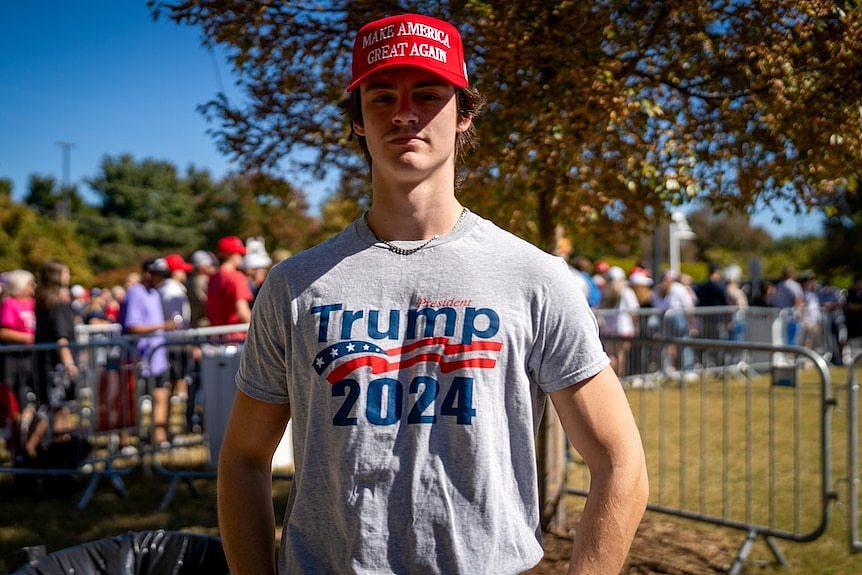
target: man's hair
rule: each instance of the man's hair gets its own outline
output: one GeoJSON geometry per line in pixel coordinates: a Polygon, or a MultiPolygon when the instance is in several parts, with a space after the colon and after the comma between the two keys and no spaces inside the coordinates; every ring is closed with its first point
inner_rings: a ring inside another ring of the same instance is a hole
{"type": "MultiPolygon", "coordinates": [[[[349,120],[351,138],[356,136],[370,170],[372,162],[365,137],[357,135],[353,127],[354,123],[364,125],[361,106],[361,88],[357,87],[339,104],[349,120]]],[[[475,120],[486,103],[485,97],[477,90],[471,87],[455,88],[457,113],[459,121],[471,117],[475,120]]],[[[477,135],[474,124],[472,122],[468,129],[457,134],[455,145],[456,162],[463,161],[467,154],[477,146],[477,135]]],[[[456,177],[456,186],[460,183],[456,177]]]]}

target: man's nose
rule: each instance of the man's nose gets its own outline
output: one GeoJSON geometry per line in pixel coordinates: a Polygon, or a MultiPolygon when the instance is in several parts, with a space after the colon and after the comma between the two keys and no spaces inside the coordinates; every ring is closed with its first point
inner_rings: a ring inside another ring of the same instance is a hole
{"type": "Polygon", "coordinates": [[[414,123],[418,122],[418,115],[413,100],[407,94],[399,98],[398,105],[393,121],[395,124],[402,125],[414,123]]]}

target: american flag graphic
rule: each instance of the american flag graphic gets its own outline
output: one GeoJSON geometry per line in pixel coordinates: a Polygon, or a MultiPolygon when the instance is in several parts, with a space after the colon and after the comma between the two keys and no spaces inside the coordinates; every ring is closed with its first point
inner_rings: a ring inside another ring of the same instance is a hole
{"type": "Polygon", "coordinates": [[[326,377],[331,385],[349,376],[355,370],[365,367],[370,367],[373,374],[377,375],[410,367],[422,363],[436,363],[443,374],[466,368],[490,369],[496,366],[496,357],[502,348],[502,342],[483,340],[468,344],[452,343],[445,337],[424,338],[399,347],[386,350],[371,342],[358,340],[348,340],[339,342],[329,346],[317,354],[314,361],[314,367],[317,373],[321,375],[330,370],[326,377]]]}

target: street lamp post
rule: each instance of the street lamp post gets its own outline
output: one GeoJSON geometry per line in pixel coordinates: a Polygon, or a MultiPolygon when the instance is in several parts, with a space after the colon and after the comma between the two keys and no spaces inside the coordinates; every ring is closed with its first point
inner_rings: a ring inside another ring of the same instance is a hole
{"type": "Polygon", "coordinates": [[[676,211],[671,214],[671,222],[669,226],[669,259],[670,269],[680,272],[680,242],[684,240],[693,240],[696,236],[689,225],[683,212],[676,211]]]}

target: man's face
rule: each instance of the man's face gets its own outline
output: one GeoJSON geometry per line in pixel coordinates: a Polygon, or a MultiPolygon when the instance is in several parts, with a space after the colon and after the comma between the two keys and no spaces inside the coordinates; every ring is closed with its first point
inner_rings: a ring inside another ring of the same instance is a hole
{"type": "Polygon", "coordinates": [[[354,124],[355,133],[366,138],[375,176],[400,179],[424,179],[429,173],[449,164],[454,165],[456,134],[467,129],[471,123],[469,119],[459,122],[458,118],[454,86],[423,70],[414,67],[380,71],[363,81],[360,87],[363,125],[354,124]]]}
{"type": "Polygon", "coordinates": [[[153,273],[145,271],[142,275],[141,279],[143,284],[148,288],[157,288],[163,283],[166,278],[165,276],[159,273],[153,273]]]}

